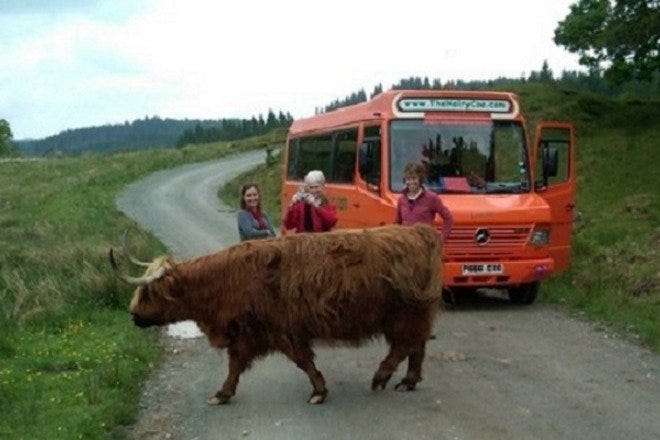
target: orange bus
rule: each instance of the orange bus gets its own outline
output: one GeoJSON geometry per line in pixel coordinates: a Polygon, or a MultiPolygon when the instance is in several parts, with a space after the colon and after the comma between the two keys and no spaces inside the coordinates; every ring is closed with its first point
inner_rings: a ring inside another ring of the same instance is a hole
{"type": "MultiPolygon", "coordinates": [[[[410,160],[422,163],[428,171],[423,186],[435,192],[453,214],[454,225],[443,245],[443,298],[450,301],[476,288],[489,287],[506,289],[512,303],[531,304],[536,298],[540,281],[552,273],[565,268],[569,262],[576,176],[574,129],[569,121],[544,121],[537,124],[534,143],[530,144],[517,96],[513,93],[499,92],[443,90],[389,90],[365,102],[294,121],[289,130],[284,155],[281,199],[282,219],[290,200],[308,171],[316,169],[324,171],[328,198],[337,206],[338,228],[362,228],[394,223],[397,200],[404,188],[403,168],[410,160]]],[[[436,227],[441,228],[441,220],[438,216],[436,227]]]]}

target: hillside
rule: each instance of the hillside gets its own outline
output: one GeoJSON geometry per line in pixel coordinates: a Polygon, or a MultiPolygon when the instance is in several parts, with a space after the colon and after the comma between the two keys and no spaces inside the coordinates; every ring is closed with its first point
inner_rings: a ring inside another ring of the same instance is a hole
{"type": "Polygon", "coordinates": [[[173,146],[184,131],[193,128],[198,124],[205,126],[217,125],[217,121],[207,120],[185,120],[163,119],[156,117],[146,118],[122,124],[110,124],[101,126],[67,129],[55,135],[41,139],[16,141],[23,154],[33,156],[53,155],[57,153],[74,154],[90,151],[107,153],[122,150],[128,150],[148,148],[160,148],[173,146]]]}
{"type": "Polygon", "coordinates": [[[188,144],[195,144],[242,139],[266,134],[273,129],[290,126],[291,116],[280,112],[278,116],[270,109],[266,120],[260,115],[249,120],[235,119],[202,120],[196,119],[177,120],[173,119],[162,119],[156,116],[119,124],[69,129],[53,136],[37,140],[24,140],[16,142],[22,154],[30,156],[74,155],[87,152],[100,153],[108,153],[153,148],[183,147],[188,144]]]}

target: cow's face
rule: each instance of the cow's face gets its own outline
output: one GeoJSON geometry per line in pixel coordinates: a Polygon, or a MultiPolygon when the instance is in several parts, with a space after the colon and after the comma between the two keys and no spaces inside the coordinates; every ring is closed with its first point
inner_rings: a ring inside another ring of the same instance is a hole
{"type": "Polygon", "coordinates": [[[171,261],[166,258],[161,257],[150,263],[141,279],[149,281],[140,285],[136,288],[129,308],[134,320],[135,324],[141,327],[146,327],[154,325],[162,325],[178,321],[176,314],[178,308],[175,296],[178,296],[175,291],[176,287],[175,279],[173,275],[173,265],[171,261]]]}
{"type": "Polygon", "coordinates": [[[181,310],[175,298],[179,294],[175,264],[169,257],[159,257],[149,263],[140,261],[131,256],[124,246],[124,253],[131,262],[138,266],[147,268],[142,277],[133,277],[120,272],[114,256],[114,250],[110,248],[109,257],[111,265],[116,276],[127,283],[137,287],[130,305],[130,310],[136,325],[143,327],[154,325],[161,325],[186,319],[181,316],[181,310]]]}

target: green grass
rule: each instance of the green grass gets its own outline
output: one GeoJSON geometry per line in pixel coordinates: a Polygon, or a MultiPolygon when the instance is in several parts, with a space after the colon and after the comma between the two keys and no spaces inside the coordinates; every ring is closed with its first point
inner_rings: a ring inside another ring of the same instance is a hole
{"type": "MultiPolygon", "coordinates": [[[[658,140],[660,136],[660,102],[620,102],[554,88],[550,85],[537,83],[515,83],[509,90],[519,93],[532,137],[534,125],[540,119],[571,119],[576,126],[578,149],[578,170],[577,205],[579,213],[574,230],[572,260],[568,270],[545,281],[541,290],[541,299],[581,312],[593,320],[602,322],[625,333],[637,335],[644,344],[660,352],[660,260],[657,249],[660,242],[659,203],[660,174],[656,161],[658,140]]],[[[238,177],[220,189],[220,197],[227,203],[237,204],[237,189],[243,182],[254,181],[264,188],[264,208],[272,215],[279,215],[280,168],[261,166],[238,177]]]]}
{"type": "Polygon", "coordinates": [[[161,356],[156,332],[136,329],[127,311],[131,291],[114,277],[107,261],[107,252],[111,246],[117,246],[121,232],[131,229],[130,245],[135,254],[147,259],[166,250],[152,236],[138,230],[134,222],[117,211],[114,203],[115,195],[127,184],[156,170],[190,162],[212,159],[234,152],[258,147],[282,138],[282,132],[238,142],[113,154],[108,156],[92,155],[59,158],[36,162],[0,163],[0,439],[58,438],[121,438],[136,415],[141,381],[161,356]]]}
{"type": "Polygon", "coordinates": [[[660,234],[658,188],[660,188],[660,174],[653,159],[660,134],[660,126],[654,125],[633,131],[627,127],[592,130],[579,138],[578,163],[580,176],[577,196],[579,213],[573,240],[573,255],[570,269],[546,283],[543,292],[546,299],[566,304],[571,308],[583,311],[592,318],[606,322],[618,328],[638,335],[656,351],[660,351],[660,271],[658,249],[660,234]]]}
{"type": "Polygon", "coordinates": [[[130,328],[126,314],[111,310],[97,312],[86,318],[70,319],[64,324],[41,330],[33,329],[21,332],[12,336],[13,354],[0,370],[0,400],[3,412],[1,433],[3,438],[103,438],[113,433],[120,434],[118,427],[131,423],[135,413],[135,405],[140,393],[138,378],[147,374],[150,364],[158,359],[159,351],[153,332],[146,336],[130,328]]]}

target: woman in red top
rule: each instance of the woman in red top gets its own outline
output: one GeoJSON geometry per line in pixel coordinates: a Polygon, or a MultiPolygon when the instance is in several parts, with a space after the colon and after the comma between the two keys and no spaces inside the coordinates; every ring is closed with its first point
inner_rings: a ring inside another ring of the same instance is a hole
{"type": "Polygon", "coordinates": [[[453,222],[452,214],[437,196],[436,194],[426,189],[422,186],[422,182],[425,175],[425,168],[420,164],[412,162],[407,164],[404,170],[404,181],[406,188],[398,200],[397,205],[395,223],[406,225],[411,225],[417,223],[426,223],[432,226],[437,213],[441,216],[443,229],[442,234],[443,241],[447,238],[451,229],[453,222]]]}
{"type": "Polygon", "coordinates": [[[295,194],[292,199],[288,210],[284,218],[283,223],[284,227],[287,232],[319,232],[328,231],[337,223],[336,209],[334,205],[328,202],[324,194],[325,177],[321,171],[317,170],[312,170],[304,178],[305,185],[303,189],[295,194]]]}

